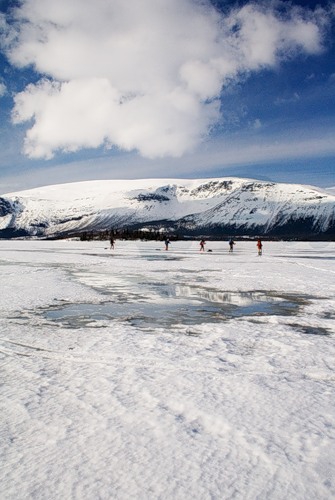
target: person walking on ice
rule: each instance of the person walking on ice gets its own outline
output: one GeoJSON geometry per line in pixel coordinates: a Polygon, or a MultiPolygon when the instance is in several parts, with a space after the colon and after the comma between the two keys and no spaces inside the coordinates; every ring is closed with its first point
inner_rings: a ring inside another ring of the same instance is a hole
{"type": "Polygon", "coordinates": [[[166,238],[165,243],[165,250],[168,251],[170,243],[170,242],[169,238],[166,238]]]}
{"type": "Polygon", "coordinates": [[[204,239],[201,239],[200,244],[200,251],[204,251],[206,242],[205,241],[204,239]]]}
{"type": "Polygon", "coordinates": [[[112,235],[110,237],[110,248],[113,249],[114,249],[114,239],[112,235]]]}
{"type": "Polygon", "coordinates": [[[260,237],[257,241],[258,255],[261,256],[262,254],[262,249],[263,245],[261,240],[260,237]]]}
{"type": "Polygon", "coordinates": [[[231,238],[229,242],[229,252],[233,252],[233,248],[235,244],[234,240],[231,238]]]}

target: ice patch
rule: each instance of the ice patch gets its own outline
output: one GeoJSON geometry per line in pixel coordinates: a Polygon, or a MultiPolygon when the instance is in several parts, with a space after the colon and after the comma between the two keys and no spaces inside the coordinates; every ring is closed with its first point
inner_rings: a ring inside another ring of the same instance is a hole
{"type": "Polygon", "coordinates": [[[145,295],[141,296],[141,300],[132,301],[130,294],[126,302],[126,293],[121,302],[118,294],[115,301],[108,301],[101,303],[73,303],[50,307],[42,311],[42,316],[46,319],[58,322],[69,328],[79,328],[87,326],[93,326],[96,322],[101,326],[105,326],[103,322],[117,321],[126,322],[133,326],[144,328],[161,326],[169,327],[181,324],[189,326],[204,323],[221,322],[233,318],[273,315],[291,316],[296,314],[303,305],[307,303],[308,298],[300,295],[265,292],[219,292],[202,288],[183,286],[175,286],[155,283],[150,285],[159,296],[161,300],[157,300],[156,295],[151,302],[145,295]]]}

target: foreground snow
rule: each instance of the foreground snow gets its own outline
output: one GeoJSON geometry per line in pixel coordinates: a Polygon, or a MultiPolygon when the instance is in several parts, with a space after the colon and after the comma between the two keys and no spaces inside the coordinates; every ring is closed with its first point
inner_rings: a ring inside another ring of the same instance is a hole
{"type": "Polygon", "coordinates": [[[237,243],[233,254],[229,254],[227,242],[206,243],[211,252],[199,253],[198,242],[173,243],[167,253],[162,243],[128,242],[117,241],[113,252],[105,242],[53,241],[0,241],[1,289],[1,324],[0,354],[2,367],[1,404],[1,490],[3,499],[213,499],[327,499],[335,497],[335,410],[334,406],[335,330],[335,243],[265,243],[263,257],[257,257],[255,243],[237,243]]]}

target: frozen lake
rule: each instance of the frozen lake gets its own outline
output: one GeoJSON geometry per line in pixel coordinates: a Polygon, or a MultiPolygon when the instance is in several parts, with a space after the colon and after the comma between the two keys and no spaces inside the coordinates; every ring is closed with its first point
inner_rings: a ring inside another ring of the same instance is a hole
{"type": "Polygon", "coordinates": [[[163,242],[117,242],[112,251],[107,242],[55,241],[0,241],[1,299],[0,355],[2,378],[0,389],[2,421],[1,432],[1,488],[4,499],[202,499],[335,499],[335,417],[334,392],[335,372],[335,243],[265,242],[263,256],[257,256],[256,242],[237,242],[233,253],[228,253],[228,242],[206,242],[206,252],[199,253],[199,242],[172,242],[169,251],[165,252],[163,242]]]}

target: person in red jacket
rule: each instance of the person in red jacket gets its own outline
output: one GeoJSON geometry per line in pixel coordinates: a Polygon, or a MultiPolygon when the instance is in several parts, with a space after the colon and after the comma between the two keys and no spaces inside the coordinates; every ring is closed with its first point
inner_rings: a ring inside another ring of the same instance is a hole
{"type": "Polygon", "coordinates": [[[261,240],[260,237],[257,241],[258,255],[262,255],[262,249],[263,245],[261,240]]]}

